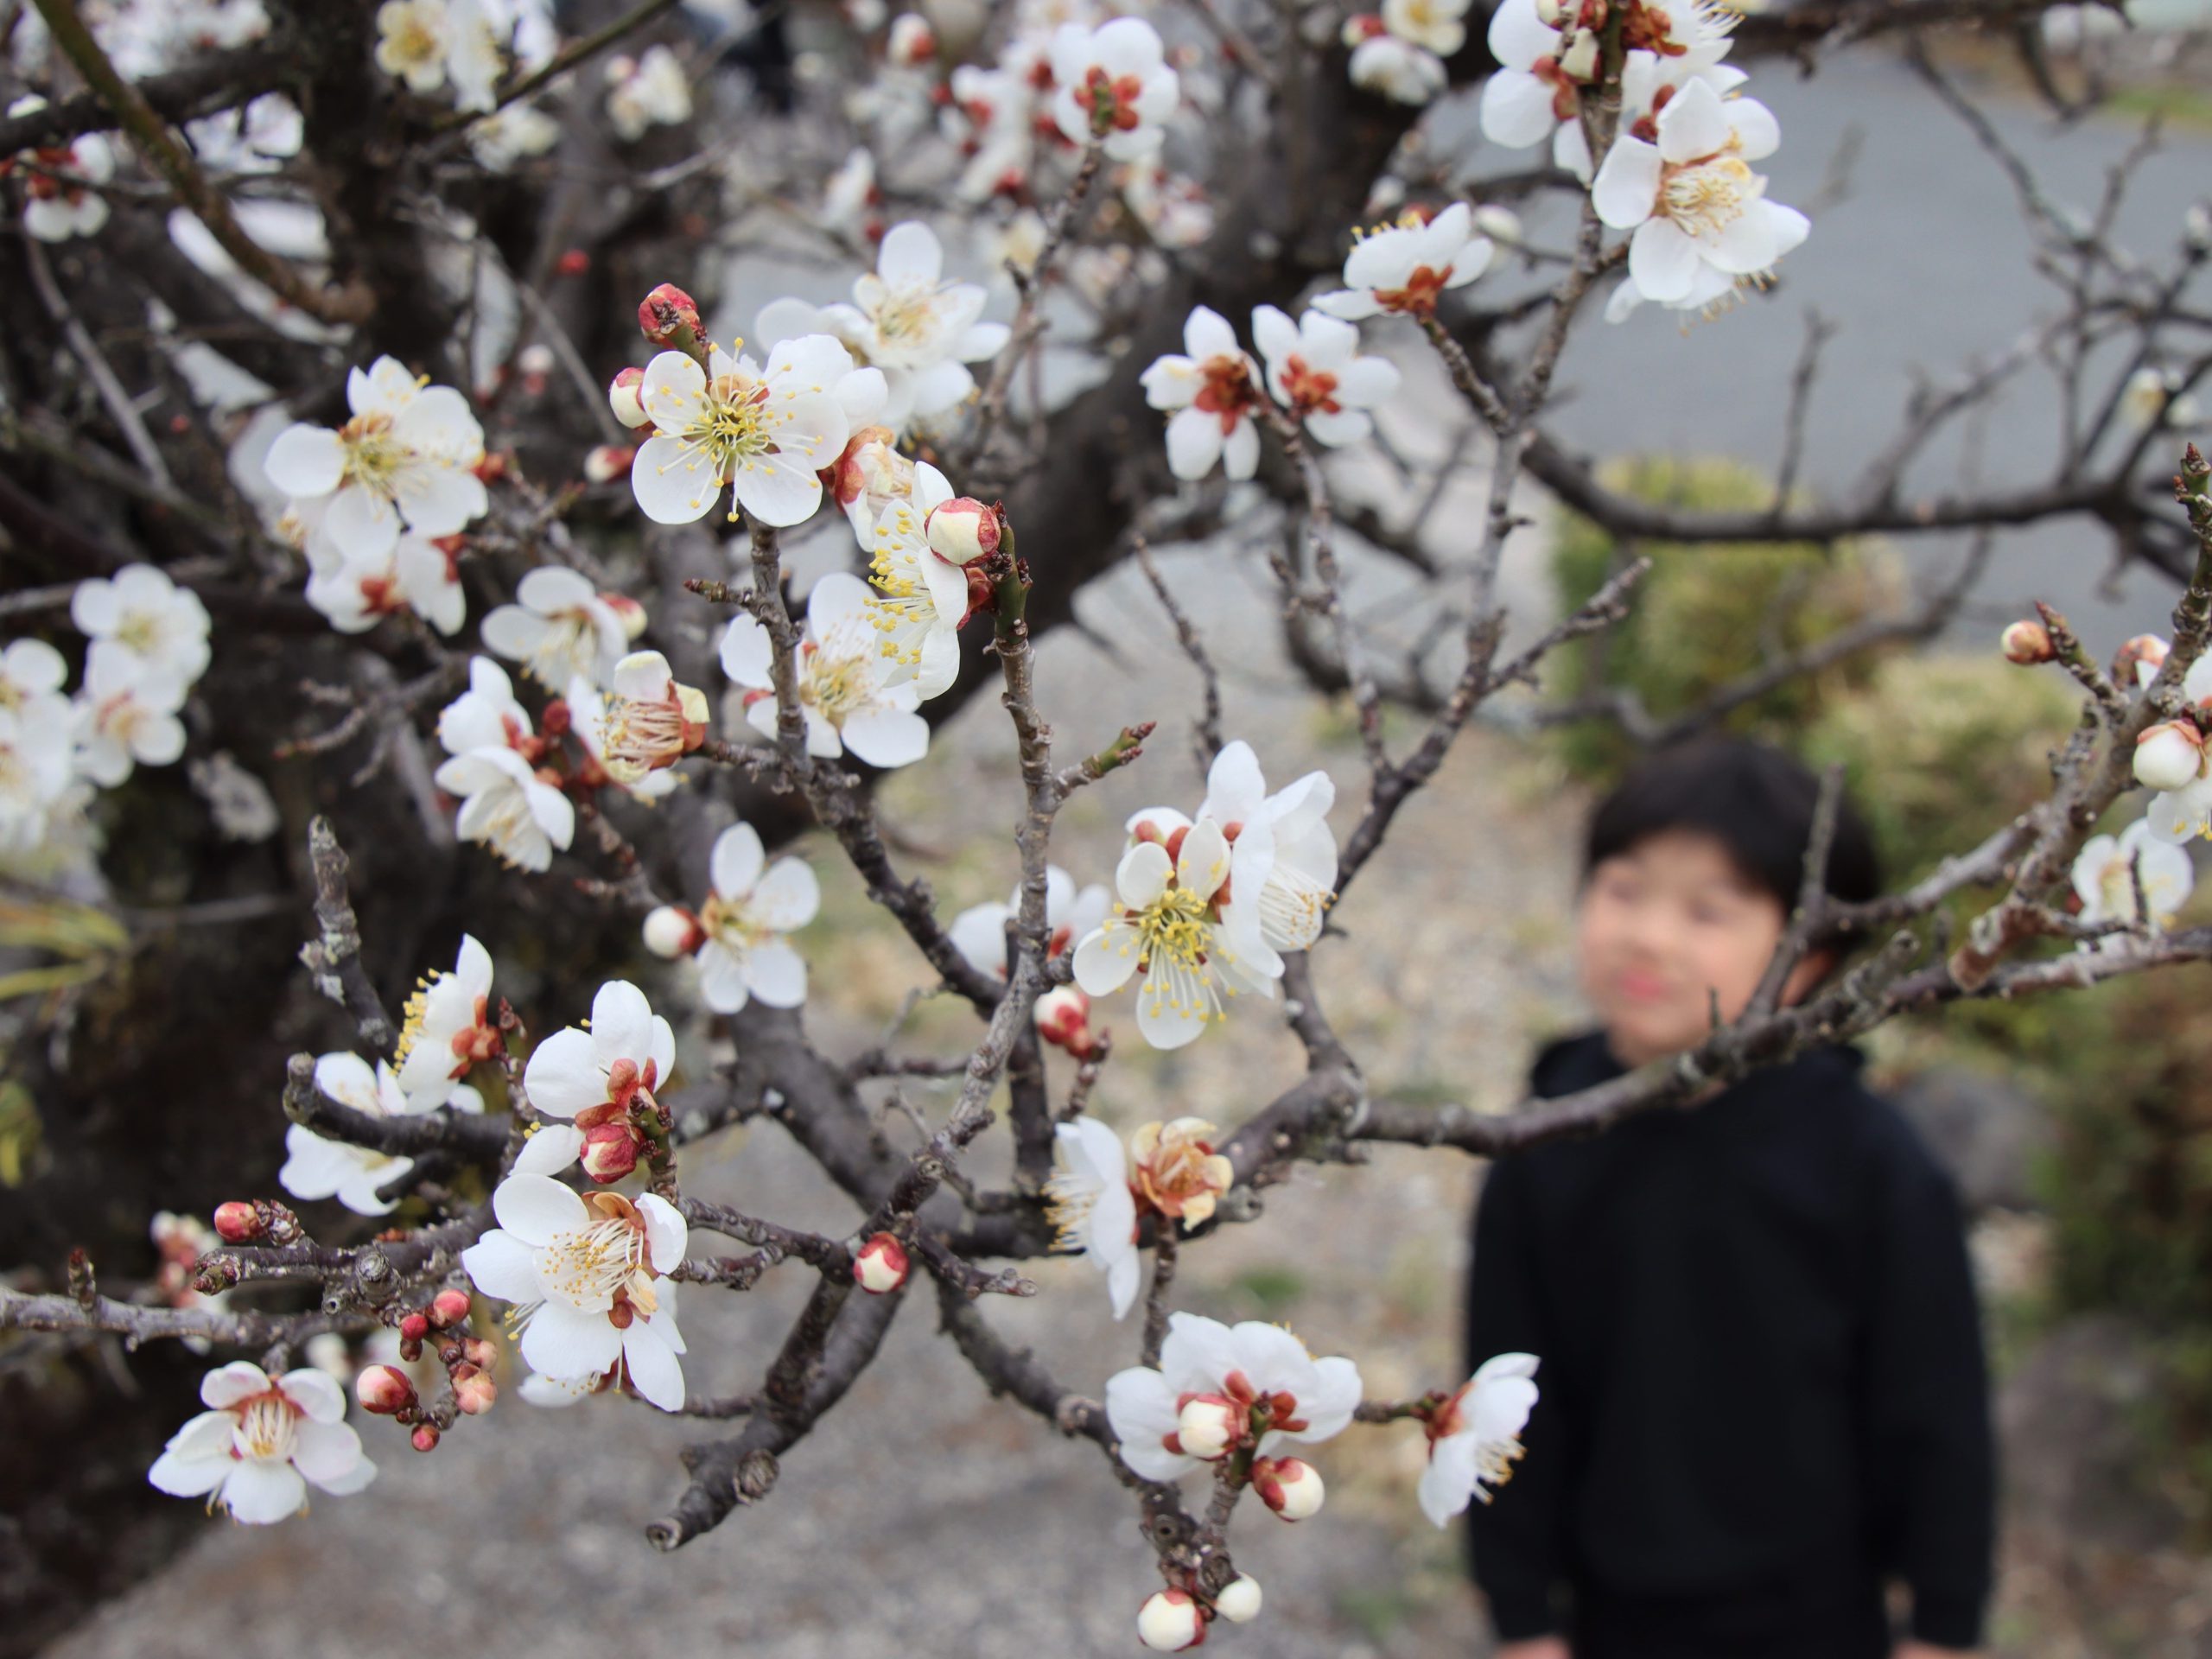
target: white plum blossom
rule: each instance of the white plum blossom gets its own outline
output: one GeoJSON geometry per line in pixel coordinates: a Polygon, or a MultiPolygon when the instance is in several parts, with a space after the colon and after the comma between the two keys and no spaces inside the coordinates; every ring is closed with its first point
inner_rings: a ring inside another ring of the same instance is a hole
{"type": "Polygon", "coordinates": [[[1450,59],[1465,45],[1466,31],[1464,21],[1470,0],[1384,0],[1379,14],[1390,34],[1427,50],[1441,59],[1450,59]]]}
{"type": "MultiPolygon", "coordinates": [[[[378,1190],[412,1169],[414,1160],[322,1137],[296,1123],[286,1129],[287,1160],[278,1173],[279,1184],[295,1197],[308,1199],[334,1198],[353,1212],[369,1217],[389,1213],[394,1202],[378,1198],[378,1190]]],[[[344,1052],[322,1054],[315,1066],[315,1087],[331,1100],[371,1117],[385,1119],[416,1116],[444,1107],[471,1114],[483,1110],[481,1096],[473,1087],[448,1080],[442,1090],[432,1086],[410,1097],[390,1065],[380,1059],[373,1070],[358,1055],[344,1052]]]]}
{"type": "Polygon", "coordinates": [[[458,632],[466,617],[466,602],[454,556],[417,534],[404,533],[389,549],[349,557],[333,553],[311,572],[305,595],[309,604],[327,616],[339,632],[366,632],[385,616],[410,609],[448,637],[458,632]]]}
{"type": "Polygon", "coordinates": [[[1368,436],[1374,424],[1368,410],[1388,398],[1398,387],[1401,377],[1396,366],[1382,358],[1358,355],[1358,330],[1351,323],[1317,310],[1307,309],[1295,324],[1279,308],[1263,304],[1253,313],[1253,336],[1267,364],[1267,385],[1271,395],[1323,445],[1338,448],[1368,436]]]}
{"type": "Polygon", "coordinates": [[[501,1052],[496,1015],[488,1001],[494,971],[489,953],[474,937],[464,934],[453,970],[431,970],[406,1001],[395,1057],[398,1085],[416,1111],[445,1103],[472,1066],[501,1052]]]}
{"type": "Polygon", "coordinates": [[[1431,1414],[1426,1425],[1430,1441],[1428,1461],[1419,1481],[1418,1497],[1424,1514],[1441,1529],[1477,1497],[1489,1503],[1491,1488],[1507,1482],[1522,1450],[1518,1437],[1539,1395],[1533,1378],[1540,1361],[1531,1354],[1515,1352],[1497,1355],[1484,1362],[1471,1378],[1431,1414]]]}
{"type": "MultiPolygon", "coordinates": [[[[809,754],[831,760],[849,751],[870,766],[888,769],[913,763],[926,753],[930,728],[917,712],[921,695],[913,681],[892,684],[870,607],[873,595],[866,583],[845,572],[832,572],[818,580],[809,597],[806,626],[795,668],[809,754]]],[[[754,617],[741,613],[734,618],[720,645],[720,660],[728,678],[747,690],[747,721],[763,734],[776,734],[779,708],[772,687],[772,646],[766,629],[754,617]]]]}
{"type": "Polygon", "coordinates": [[[531,1103],[542,1115],[573,1122],[543,1128],[528,1142],[516,1168],[550,1174],[583,1155],[593,1178],[615,1179],[634,1163],[637,1147],[631,1113],[658,1110],[654,1090],[665,1085],[675,1062],[674,1034],[667,1019],[655,1014],[643,992],[628,981],[603,982],[594,997],[588,1028],[567,1027],[540,1042],[524,1069],[524,1086],[531,1103]]]}
{"type": "MultiPolygon", "coordinates": [[[[105,225],[111,210],[105,198],[96,187],[106,184],[113,176],[113,154],[105,137],[88,133],[59,144],[38,147],[15,158],[0,157],[0,177],[22,166],[26,199],[22,213],[23,231],[36,240],[53,243],[95,233],[105,225]]],[[[11,117],[31,114],[48,106],[44,99],[32,93],[10,102],[6,113],[11,117]]]]}
{"type": "Polygon", "coordinates": [[[654,125],[676,125],[690,119],[694,111],[690,81],[677,54],[667,46],[656,44],[634,59],[621,54],[609,60],[604,71],[608,86],[607,111],[610,124],[621,140],[634,143],[654,125]]]}
{"type": "Polygon", "coordinates": [[[1163,124],[1174,114],[1181,98],[1178,73],[1165,65],[1163,42],[1154,28],[1142,18],[1122,16],[1091,29],[1076,22],[1062,23],[1052,40],[1051,63],[1055,86],[1050,112],[1064,137],[1080,146],[1101,139],[1105,155],[1117,161],[1129,161],[1158,149],[1165,138],[1163,124]]]}
{"type": "Polygon", "coordinates": [[[310,536],[344,558],[360,558],[391,550],[404,528],[426,539],[457,534],[489,509],[485,486],[474,470],[484,458],[483,432],[462,394],[452,388],[418,383],[396,359],[387,357],[348,374],[347,396],[353,418],[337,430],[302,423],[289,427],[273,442],[263,464],[269,481],[290,499],[291,511],[311,524],[310,536]]]}
{"type": "Polygon", "coordinates": [[[723,830],[713,846],[710,861],[711,892],[696,918],[696,951],[703,1001],[716,1013],[735,1014],[754,998],[773,1007],[794,1007],[804,1002],[807,988],[806,963],[786,936],[811,921],[820,907],[819,887],[813,871],[803,860],[787,856],[768,862],[758,831],[741,822],[723,830]]]}
{"type": "Polygon", "coordinates": [[[2147,365],[2133,372],[2123,386],[2119,406],[2120,414],[2132,429],[2144,431],[2161,427],[2177,430],[2190,428],[2202,422],[2202,409],[2196,399],[2186,391],[2187,377],[2177,368],[2147,365]]]}
{"type": "Polygon", "coordinates": [[[756,330],[765,340],[783,342],[820,332],[834,337],[861,364],[881,372],[884,397],[871,416],[895,431],[954,409],[969,396],[976,382],[966,364],[997,356],[1010,337],[1007,325],[980,321],[988,296],[982,285],[945,281],[942,245],[925,223],[906,220],[887,230],[878,252],[876,270],[855,279],[853,302],[817,308],[788,297],[772,302],[760,313],[756,330]]]}
{"type": "MultiPolygon", "coordinates": [[[[2154,725],[2139,735],[2133,762],[2136,779],[2158,791],[2143,821],[2152,841],[2178,847],[2200,836],[2212,838],[2212,764],[2208,764],[2203,739],[2194,714],[2185,711],[2177,721],[2154,725]]],[[[2183,679],[2181,696],[2190,710],[2212,713],[2212,652],[2192,661],[2183,679]]]]}
{"type": "MultiPolygon", "coordinates": [[[[1057,865],[1047,865],[1045,921],[1047,931],[1047,957],[1057,956],[1103,925],[1111,902],[1106,887],[1096,883],[1078,890],[1070,874],[1057,865]]],[[[1007,970],[1005,928],[1019,909],[1022,893],[1018,886],[1004,904],[987,903],[960,912],[946,931],[949,939],[971,963],[982,971],[1003,977],[1007,970]]]]}
{"type": "Polygon", "coordinates": [[[480,630],[484,645],[496,654],[523,664],[524,671],[550,690],[559,690],[581,674],[600,685],[609,682],[634,632],[643,630],[644,615],[632,601],[599,593],[582,575],[563,567],[544,566],[526,573],[517,588],[517,602],[495,607],[485,619],[480,630]]]}
{"type": "Polygon", "coordinates": [[[114,639],[94,639],[87,652],[86,675],[73,709],[77,771],[102,787],[115,787],[126,780],[137,765],[162,766],[174,763],[184,752],[187,734],[176,714],[184,702],[187,688],[173,671],[154,664],[114,639]]]}
{"type": "Polygon", "coordinates": [[[462,1262],[480,1292],[514,1305],[510,1324],[520,1332],[520,1355],[536,1371],[557,1382],[587,1383],[620,1367],[638,1395],[666,1412],[681,1409],[685,1393],[678,1357],[686,1351],[676,1325],[675,1287],[664,1278],[683,1262],[689,1230],[679,1211],[656,1194],[645,1193],[633,1202],[606,1191],[582,1196],[543,1173],[515,1173],[502,1182],[493,1195],[497,1226],[462,1253],[462,1262]]]}
{"type": "Polygon", "coordinates": [[[1471,207],[1457,201],[1425,223],[1417,213],[1363,236],[1348,257],[1344,270],[1344,289],[1321,295],[1313,301],[1315,308],[1335,317],[1355,321],[1386,313],[1423,318],[1433,316],[1440,293],[1471,283],[1488,268],[1494,250],[1489,239],[1474,231],[1471,207]]]}
{"type": "Polygon", "coordinates": [[[496,101],[493,89],[501,67],[498,34],[480,0],[387,0],[376,13],[379,37],[375,56],[378,67],[421,96],[438,92],[450,79],[460,110],[473,112],[491,111],[496,101]]]}
{"type": "Polygon", "coordinates": [[[514,696],[512,680],[495,661],[480,655],[472,657],[469,665],[469,688],[441,710],[436,725],[436,735],[449,754],[459,755],[481,749],[511,748],[523,753],[534,737],[531,716],[514,696]]]}
{"type": "Polygon", "coordinates": [[[49,813],[68,797],[74,772],[67,705],[57,697],[17,707],[0,705],[0,854],[32,850],[46,839],[49,813]]]}
{"type": "MultiPolygon", "coordinates": [[[[1274,997],[1274,980],[1247,964],[1272,954],[1260,937],[1251,909],[1220,906],[1216,898],[1230,876],[1231,849],[1217,824],[1205,819],[1166,841],[1143,840],[1126,851],[1116,870],[1114,913],[1077,944],[1072,963],[1075,982],[1090,997],[1109,996],[1138,974],[1143,977],[1138,997],[1139,1028],[1154,1048],[1176,1049],[1193,1040],[1210,1021],[1225,1017],[1225,1002],[1244,989],[1274,997]]],[[[1245,834],[1264,837],[1266,826],[1247,827],[1245,834]]]]}
{"type": "Polygon", "coordinates": [[[658,432],[639,448],[631,472],[632,488],[642,512],[659,524],[685,524],[702,518],[729,490],[735,498],[728,517],[734,523],[740,509],[760,523],[785,527],[802,522],[815,512],[823,493],[817,473],[834,462],[846,444],[849,420],[836,388],[853,366],[842,346],[825,335],[810,335],[777,344],[764,371],[748,354],[733,358],[718,346],[711,347],[707,369],[683,352],[662,351],[646,367],[640,398],[658,432]]]}
{"type": "Polygon", "coordinates": [[[1347,20],[1343,35],[1351,52],[1348,65],[1349,79],[1355,86],[1409,106],[1424,106],[1442,92],[1448,82],[1448,71],[1435,54],[1389,32],[1376,16],[1367,14],[1347,20]]]}
{"type": "Polygon", "coordinates": [[[856,146],[836,171],[824,181],[818,221],[833,231],[850,232],[860,228],[869,208],[880,200],[874,156],[866,146],[856,146]]]}
{"type": "Polygon", "coordinates": [[[188,688],[205,671],[211,659],[209,615],[197,594],[175,583],[166,573],[149,564],[135,564],[123,568],[111,578],[91,578],[79,583],[71,598],[70,615],[78,629],[93,641],[108,640],[125,648],[152,670],[168,674],[188,688]]]}
{"type": "Polygon", "coordinates": [[[665,657],[657,650],[629,653],[617,664],[605,710],[597,760],[613,779],[629,785],[671,766],[702,744],[710,717],[704,693],[676,681],[665,657]]]}
{"type": "Polygon", "coordinates": [[[43,640],[28,638],[11,641],[0,652],[0,709],[20,709],[35,705],[50,710],[62,691],[67,677],[67,662],[59,651],[43,640]]]}
{"type": "Polygon", "coordinates": [[[531,764],[514,750],[485,748],[453,756],[439,766],[432,779],[439,789],[462,800],[456,817],[456,833],[461,840],[484,844],[505,861],[524,871],[541,872],[549,868],[554,849],[566,849],[573,840],[575,807],[559,788],[539,779],[531,764]]]}
{"type": "Polygon", "coordinates": [[[1721,97],[1708,82],[1699,79],[1685,85],[1657,113],[1654,143],[1624,132],[1609,151],[1591,188],[1597,213],[1608,226],[1633,232],[1629,246],[1629,279],[1640,298],[1666,303],[1690,301],[1707,292],[1717,299],[1732,292],[1740,280],[1759,281],[1779,258],[1803,241],[1810,228],[1803,213],[1765,199],[1765,179],[1748,165],[1778,148],[1779,130],[1770,113],[1753,99],[1721,97]]]}
{"type": "Polygon", "coordinates": [[[1183,1449],[1179,1433],[1185,1401],[1199,1395],[1230,1403],[1239,1444],[1249,1440],[1256,1456],[1267,1456],[1287,1440],[1312,1445],[1331,1439],[1350,1423],[1363,1391],[1355,1363],[1341,1357],[1314,1359],[1298,1338],[1283,1326],[1253,1321],[1230,1326],[1179,1310],[1172,1314],[1158,1369],[1138,1367],[1117,1372],[1106,1384],[1106,1408],[1126,1465],[1146,1480],[1173,1481],[1207,1465],[1183,1449]]]}
{"type": "Polygon", "coordinates": [[[1483,133],[1491,141],[1510,149],[1538,144],[1577,124],[1578,88],[1561,67],[1562,31],[1541,19],[1537,0],[1501,0],[1488,24],[1487,44],[1500,67],[1484,86],[1480,118],[1483,133]]]}
{"type": "Polygon", "coordinates": [[[1251,414],[1259,399],[1260,372],[1257,364],[1243,350],[1228,321],[1207,307],[1198,306],[1186,318],[1184,331],[1185,354],[1164,354],[1147,367],[1141,379],[1151,408],[1173,411],[1166,428],[1166,446],[1172,470],[1178,478],[1193,480],[1205,477],[1219,463],[1230,480],[1249,480],[1256,470],[1260,450],[1258,429],[1251,414]]]}
{"type": "Polygon", "coordinates": [[[885,500],[862,543],[871,554],[869,615],[886,666],[884,683],[891,686],[911,681],[923,701],[938,696],[951,686],[960,667],[958,630],[967,613],[969,589],[965,571],[931,549],[925,532],[928,513],[955,497],[950,482],[934,466],[916,462],[910,495],[885,500]]]}
{"type": "Polygon", "coordinates": [[[582,747],[591,764],[581,774],[588,782],[612,784],[638,800],[650,804],[666,797],[683,785],[683,774],[671,767],[647,771],[639,778],[617,774],[631,769],[607,766],[607,734],[612,709],[616,699],[585,676],[576,675],[569,682],[565,698],[570,718],[570,731],[582,747]]]}
{"type": "Polygon", "coordinates": [[[1225,834],[1264,823],[1270,833],[1264,844],[1245,833],[1234,834],[1231,878],[1257,890],[1256,918],[1262,940],[1277,950],[1305,950],[1319,938],[1333,892],[1337,869],[1337,845],[1325,818],[1334,800],[1334,785],[1325,772],[1316,769],[1270,795],[1250,745],[1240,739],[1226,744],[1210,768],[1207,793],[1198,815],[1223,825],[1225,834]]]}
{"type": "Polygon", "coordinates": [[[243,1524],[271,1524],[306,1508],[309,1484],[338,1496],[359,1491],[375,1478],[376,1467],[364,1456],[358,1434],[343,1421],[346,1398],[340,1385],[320,1370],[306,1366],[272,1378],[257,1365],[236,1361],[207,1375],[200,1395],[209,1410],[188,1421],[169,1441],[148,1473],[150,1484],[171,1496],[203,1497],[243,1524]]]}
{"type": "Polygon", "coordinates": [[[518,102],[472,123],[466,131],[472,152],[480,163],[493,172],[505,172],[523,160],[548,153],[559,141],[563,130],[559,121],[531,104],[518,102]]]}
{"type": "Polygon", "coordinates": [[[1079,1253],[1106,1275],[1114,1319],[1124,1318],[1137,1295],[1141,1268],[1135,1208],[1122,1137],[1099,1120],[1085,1116],[1056,1126],[1055,1137],[1062,1166],[1047,1183],[1048,1218],[1056,1230],[1056,1249],[1079,1253]]]}
{"type": "MultiPolygon", "coordinates": [[[[2139,877],[2151,927],[2163,928],[2181,906],[2193,887],[2193,864],[2184,847],[2152,839],[2148,821],[2138,818],[2117,835],[2099,835],[2086,841],[2071,868],[2071,880],[2082,906],[2078,918],[2086,923],[2120,921],[2133,925],[2145,919],[2139,912],[2135,883],[2139,877]]],[[[2084,948],[2124,949],[2126,936],[2114,934],[2100,940],[2084,942],[2084,948]]]]}

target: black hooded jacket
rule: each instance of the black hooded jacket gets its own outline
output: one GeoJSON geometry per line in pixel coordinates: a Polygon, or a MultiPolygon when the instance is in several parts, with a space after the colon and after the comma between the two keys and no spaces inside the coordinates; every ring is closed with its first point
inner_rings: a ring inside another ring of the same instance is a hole
{"type": "MultiPolygon", "coordinates": [[[[1605,1620],[1644,1634],[1624,1644],[1577,1638],[1590,1651],[1675,1652],[1662,1626],[1679,1627],[1681,1650],[1748,1655],[1885,1652],[1879,1581],[1896,1575],[1910,1586],[1913,1635],[1941,1647],[1977,1646],[1992,1570],[1994,1477],[1983,1344],[1953,1185],[1896,1109],[1863,1086],[1858,1050],[1829,1045],[1741,1080],[1704,1105],[1641,1115],[1592,1138],[1550,1142],[1493,1165],[1479,1200],[1471,1285],[1470,1359],[1518,1350],[1538,1355],[1540,1395],[1513,1478],[1471,1515],[1473,1566],[1503,1640],[1596,1629],[1605,1620]],[[1853,1620],[1872,1638],[1834,1634],[1853,1620]],[[1701,1624],[1727,1637],[1698,1641],[1701,1624]]],[[[1601,1032],[1551,1044],[1533,1069],[1536,1092],[1560,1096],[1622,1073],[1601,1032]]]]}

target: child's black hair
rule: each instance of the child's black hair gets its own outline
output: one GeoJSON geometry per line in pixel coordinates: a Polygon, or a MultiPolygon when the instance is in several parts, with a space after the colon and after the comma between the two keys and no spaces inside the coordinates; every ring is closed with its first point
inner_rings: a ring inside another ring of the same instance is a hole
{"type": "MultiPolygon", "coordinates": [[[[1598,864],[1667,830],[1693,830],[1712,835],[1725,845],[1744,875],[1777,899],[1787,914],[1796,905],[1818,804],[1821,779],[1793,757],[1770,745],[1735,737],[1703,737],[1663,747],[1642,758],[1596,808],[1588,827],[1583,870],[1585,880],[1598,864]]],[[[1837,899],[1853,903],[1876,897],[1881,890],[1878,862],[1871,832],[1847,791],[1840,801],[1826,874],[1827,891],[1837,899]]]]}

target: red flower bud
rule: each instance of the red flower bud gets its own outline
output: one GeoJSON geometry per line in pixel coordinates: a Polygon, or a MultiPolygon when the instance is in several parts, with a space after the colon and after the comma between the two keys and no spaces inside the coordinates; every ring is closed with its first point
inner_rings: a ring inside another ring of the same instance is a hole
{"type": "Polygon", "coordinates": [[[556,271],[560,276],[571,276],[581,275],[588,270],[590,264],[589,254],[581,248],[571,248],[563,252],[556,263],[556,271]]]}
{"type": "Polygon", "coordinates": [[[438,1293],[430,1306],[428,1317],[432,1325],[442,1329],[467,1321],[470,1312],[470,1299],[467,1294],[456,1288],[448,1288],[438,1293]]]}
{"type": "Polygon", "coordinates": [[[639,1144],[637,1134],[626,1122],[596,1124],[586,1131],[581,1160],[587,1175],[601,1185],[619,1180],[633,1172],[639,1159],[639,1144]]]}
{"type": "Polygon", "coordinates": [[[264,1229],[255,1205],[246,1201],[228,1201],[219,1205],[213,1212],[213,1224],[216,1233],[228,1243],[243,1243],[258,1238],[264,1229]]]}
{"type": "Polygon", "coordinates": [[[701,331],[701,320],[696,302],[684,290],[664,283],[653,289],[639,308],[639,322],[645,338],[657,344],[669,344],[686,327],[696,337],[701,331]]]}
{"type": "Polygon", "coordinates": [[[896,1290],[905,1282],[909,1272],[909,1261],[906,1250],[896,1237],[887,1232],[879,1232],[868,1240],[854,1261],[853,1277],[861,1289],[874,1294],[885,1294],[896,1290]]]}
{"type": "Polygon", "coordinates": [[[428,1422],[416,1426],[410,1437],[414,1449],[421,1452],[428,1452],[435,1450],[442,1435],[435,1425],[428,1422]]]}
{"type": "Polygon", "coordinates": [[[427,1336],[430,1327],[427,1315],[420,1312],[412,1312],[402,1317],[397,1327],[403,1341],[420,1344],[427,1336]]]}
{"type": "Polygon", "coordinates": [[[403,1372],[390,1365],[375,1365],[360,1371],[355,1384],[356,1397],[364,1410],[377,1414],[392,1414],[415,1404],[417,1397],[411,1382],[403,1372]]]}

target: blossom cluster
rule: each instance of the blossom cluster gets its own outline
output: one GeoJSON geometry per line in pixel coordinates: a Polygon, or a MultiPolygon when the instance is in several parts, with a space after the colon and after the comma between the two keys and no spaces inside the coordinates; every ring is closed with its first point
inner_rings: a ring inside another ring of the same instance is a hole
{"type": "Polygon", "coordinates": [[[181,715],[188,696],[212,660],[209,615],[199,596],[152,565],[137,564],[79,583],[70,595],[70,620],[87,641],[80,683],[73,696],[65,692],[69,664],[60,651],[41,639],[22,638],[0,647],[0,855],[10,868],[25,869],[73,856],[93,789],[119,786],[138,766],[165,766],[181,758],[188,738],[181,715]]]}

